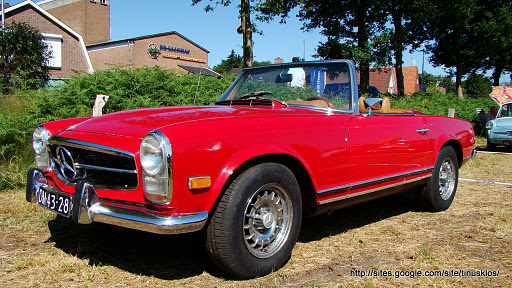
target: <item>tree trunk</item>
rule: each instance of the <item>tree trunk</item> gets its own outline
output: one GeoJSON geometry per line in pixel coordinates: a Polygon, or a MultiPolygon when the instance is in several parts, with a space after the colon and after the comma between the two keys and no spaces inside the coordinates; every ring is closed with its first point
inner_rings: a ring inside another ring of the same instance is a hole
{"type": "Polygon", "coordinates": [[[499,79],[500,81],[501,74],[502,74],[504,69],[502,65],[500,64],[496,64],[495,67],[492,77],[493,79],[493,86],[500,86],[499,79]]]}
{"type": "Polygon", "coordinates": [[[243,38],[243,55],[244,67],[249,67],[253,66],[253,53],[252,30],[253,30],[250,15],[250,0],[241,0],[240,12],[241,18],[241,23],[243,38]]]}
{"type": "Polygon", "coordinates": [[[395,31],[393,37],[393,47],[395,54],[395,68],[397,84],[397,91],[399,96],[404,96],[404,87],[403,64],[403,35],[402,18],[403,14],[400,8],[397,4],[392,11],[392,17],[395,31]]]}
{"type": "MultiPolygon", "coordinates": [[[[362,51],[368,51],[368,42],[369,38],[367,29],[366,24],[366,14],[367,12],[366,5],[361,5],[358,12],[360,17],[358,17],[359,21],[358,20],[357,43],[362,51]]],[[[368,94],[369,90],[370,74],[370,62],[367,60],[362,60],[359,64],[360,76],[359,95],[368,94]]]]}
{"type": "Polygon", "coordinates": [[[459,65],[457,65],[456,68],[456,88],[457,94],[459,98],[463,99],[464,97],[461,84],[462,82],[462,67],[459,65]]]}

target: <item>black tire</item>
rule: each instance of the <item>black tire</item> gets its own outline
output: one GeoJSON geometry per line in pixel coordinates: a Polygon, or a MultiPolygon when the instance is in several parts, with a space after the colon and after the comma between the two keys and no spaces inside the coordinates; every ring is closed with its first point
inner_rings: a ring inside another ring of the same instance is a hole
{"type": "Polygon", "coordinates": [[[497,145],[494,144],[489,141],[489,139],[487,139],[487,145],[486,149],[489,151],[496,151],[497,145]]]}
{"type": "Polygon", "coordinates": [[[222,197],[206,229],[206,248],[214,263],[227,273],[237,278],[247,279],[265,275],[277,270],[287,262],[290,257],[300,229],[302,214],[302,203],[300,189],[297,181],[292,172],[285,166],[275,163],[263,163],[255,166],[245,171],[234,180],[222,197]],[[269,240],[261,243],[258,237],[269,240]],[[268,235],[272,235],[273,239],[268,235]]]}
{"type": "Polygon", "coordinates": [[[429,180],[420,194],[420,207],[425,211],[436,212],[443,211],[449,208],[455,196],[458,183],[458,163],[457,156],[453,148],[449,146],[446,146],[441,149],[436,160],[432,176],[429,180]]]}

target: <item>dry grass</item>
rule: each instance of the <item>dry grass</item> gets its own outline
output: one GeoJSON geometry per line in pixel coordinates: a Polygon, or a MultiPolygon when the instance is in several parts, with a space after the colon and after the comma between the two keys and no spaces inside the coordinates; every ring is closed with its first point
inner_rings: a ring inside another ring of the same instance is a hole
{"type": "MultiPolygon", "coordinates": [[[[410,198],[402,196],[394,196],[334,212],[331,216],[326,215],[304,220],[299,240],[287,265],[275,273],[262,278],[245,281],[237,281],[227,278],[207,258],[199,234],[168,236],[156,235],[98,224],[77,225],[43,210],[35,205],[25,202],[23,190],[13,190],[0,193],[0,287],[205,287],[282,287],[421,287],[425,286],[444,287],[510,287],[512,283],[512,187],[464,182],[460,182],[455,201],[449,210],[439,213],[418,212],[410,198]],[[486,270],[500,271],[499,277],[394,277],[394,272],[443,270],[486,270]],[[356,269],[367,271],[371,269],[392,272],[392,277],[356,277],[349,274],[356,269]]],[[[480,155],[461,170],[461,177],[512,183],[512,155],[480,155]]]]}

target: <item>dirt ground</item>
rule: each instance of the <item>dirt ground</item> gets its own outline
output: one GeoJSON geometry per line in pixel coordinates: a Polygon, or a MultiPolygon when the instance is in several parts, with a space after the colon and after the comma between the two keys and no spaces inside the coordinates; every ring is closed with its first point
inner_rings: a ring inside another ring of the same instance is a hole
{"type": "MultiPolygon", "coordinates": [[[[231,280],[211,263],[203,248],[200,233],[186,235],[162,236],[99,224],[78,225],[26,202],[23,189],[0,192],[0,287],[239,287],[415,287],[419,286],[448,287],[512,287],[512,187],[461,181],[453,204],[448,210],[440,213],[419,212],[411,198],[400,195],[373,201],[325,215],[304,220],[298,242],[288,263],[275,273],[261,278],[244,281],[231,280]]],[[[512,155],[478,154],[474,160],[462,168],[460,177],[465,178],[512,183],[512,155]]]]}

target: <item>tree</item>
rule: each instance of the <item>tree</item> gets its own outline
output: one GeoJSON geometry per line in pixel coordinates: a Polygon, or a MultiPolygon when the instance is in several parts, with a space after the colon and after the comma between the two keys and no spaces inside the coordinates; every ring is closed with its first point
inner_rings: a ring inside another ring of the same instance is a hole
{"type": "MultiPolygon", "coordinates": [[[[243,68],[243,61],[242,56],[236,54],[234,50],[232,50],[230,54],[227,58],[222,60],[220,64],[216,65],[213,69],[215,71],[222,74],[223,73],[228,73],[233,68],[243,68]]],[[[259,66],[273,64],[269,61],[253,61],[253,66],[259,66]]]]}
{"type": "Polygon", "coordinates": [[[32,89],[40,87],[49,79],[49,72],[48,61],[51,55],[47,48],[47,46],[43,41],[43,37],[37,30],[25,23],[14,23],[6,25],[5,30],[0,35],[0,87],[9,87],[21,89],[32,89]]]}
{"type": "Polygon", "coordinates": [[[263,15],[263,19],[269,21],[276,16],[280,16],[282,24],[295,7],[300,7],[298,16],[304,23],[304,29],[322,28],[322,34],[327,36],[327,41],[318,47],[317,56],[327,59],[332,58],[347,58],[355,60],[358,64],[360,71],[360,88],[362,93],[368,93],[370,64],[386,64],[390,62],[389,45],[389,30],[385,29],[386,17],[380,1],[362,0],[326,0],[322,1],[310,0],[267,0],[257,5],[257,10],[263,15]]]}
{"type": "Polygon", "coordinates": [[[481,75],[476,73],[472,73],[465,81],[465,91],[467,95],[473,98],[487,97],[492,91],[492,85],[491,81],[487,78],[481,75]]]}
{"type": "Polygon", "coordinates": [[[480,34],[485,35],[481,42],[482,42],[488,57],[485,61],[484,66],[485,69],[492,69],[493,73],[492,77],[494,86],[500,86],[499,80],[504,71],[512,72],[512,12],[512,2],[508,0],[496,0],[491,3],[487,2],[490,5],[486,5],[487,16],[488,20],[479,23],[480,34]]]}
{"type": "MultiPolygon", "coordinates": [[[[240,0],[240,12],[241,26],[237,30],[238,33],[243,35],[243,67],[249,67],[253,66],[253,47],[252,34],[255,30],[254,26],[251,22],[251,0],[240,0]]],[[[215,6],[219,5],[225,6],[229,6],[234,0],[218,0],[215,2],[215,6]]],[[[205,8],[205,11],[208,12],[213,11],[215,7],[208,4],[205,8]]],[[[192,0],[192,5],[196,5],[203,0],[192,0]]],[[[211,2],[214,0],[208,0],[211,2]]]]}
{"type": "Polygon", "coordinates": [[[455,67],[456,85],[457,93],[460,98],[463,98],[462,91],[462,77],[483,67],[486,52],[482,40],[481,30],[479,25],[486,20],[486,8],[482,3],[489,1],[469,0],[450,1],[436,0],[434,17],[432,20],[432,26],[430,27],[434,41],[430,42],[427,46],[431,51],[432,55],[430,59],[433,64],[437,66],[443,65],[450,68],[455,67]]]}
{"type": "Polygon", "coordinates": [[[212,68],[214,69],[213,70],[221,74],[229,72],[232,68],[242,68],[243,66],[243,60],[241,56],[237,54],[236,55],[234,50],[232,50],[230,54],[227,58],[222,60],[221,63],[212,68]]]}
{"type": "Polygon", "coordinates": [[[388,15],[393,26],[391,33],[391,45],[395,59],[394,64],[397,77],[397,81],[398,95],[404,95],[403,60],[403,52],[407,46],[412,46],[412,48],[418,48],[422,42],[428,38],[428,34],[425,28],[428,24],[432,16],[430,7],[432,6],[431,0],[388,0],[382,2],[383,8],[388,15]]]}

